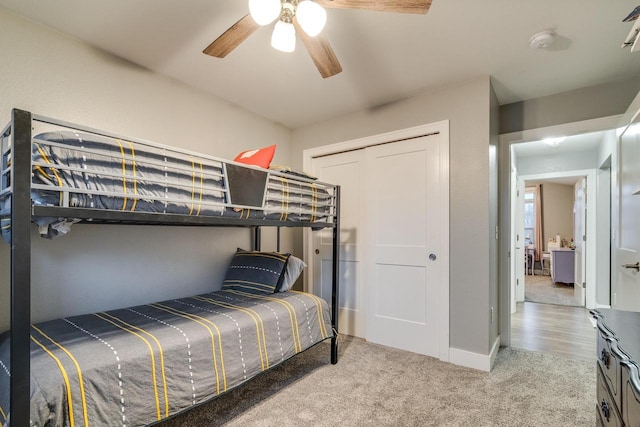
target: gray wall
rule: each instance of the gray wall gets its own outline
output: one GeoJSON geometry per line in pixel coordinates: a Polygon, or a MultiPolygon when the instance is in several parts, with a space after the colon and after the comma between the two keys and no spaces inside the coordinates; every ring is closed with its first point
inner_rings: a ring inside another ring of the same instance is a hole
{"type": "Polygon", "coordinates": [[[450,120],[450,255],[451,265],[450,288],[450,347],[487,355],[491,344],[490,304],[493,287],[490,271],[495,260],[490,249],[490,215],[496,210],[490,204],[489,186],[490,178],[490,147],[492,91],[489,76],[477,79],[435,91],[418,94],[408,99],[373,110],[361,111],[293,131],[293,162],[298,168],[302,165],[302,150],[444,120],[450,120]]]}
{"type": "Polygon", "coordinates": [[[623,114],[640,89],[640,78],[602,84],[567,92],[515,103],[500,106],[500,130],[501,134],[597,118],[623,114]]]}
{"type": "Polygon", "coordinates": [[[574,194],[574,186],[546,182],[542,183],[543,219],[543,232],[544,250],[547,250],[547,243],[550,238],[555,238],[558,233],[562,238],[568,241],[573,237],[573,226],[574,220],[573,216],[574,194]]]}
{"type": "Polygon", "coordinates": [[[597,150],[588,150],[585,151],[555,155],[539,156],[518,157],[517,162],[518,173],[520,176],[536,174],[563,172],[568,171],[593,169],[597,167],[597,162],[598,154],[597,150]]]}
{"type": "MultiPolygon", "coordinates": [[[[0,8],[0,50],[5,57],[0,63],[0,122],[7,123],[14,107],[108,131],[230,159],[244,149],[277,144],[276,162],[290,165],[291,153],[291,134],[290,130],[223,101],[98,50],[60,33],[17,17],[0,8]]],[[[34,235],[32,276],[33,280],[32,321],[120,307],[214,290],[219,287],[229,259],[237,246],[249,247],[249,230],[234,229],[75,225],[69,235],[49,242],[34,235]]],[[[0,332],[9,326],[9,245],[0,241],[0,332]]],[[[286,232],[282,249],[291,249],[292,235],[286,232]]],[[[273,237],[265,236],[266,242],[272,244],[273,237]]]]}

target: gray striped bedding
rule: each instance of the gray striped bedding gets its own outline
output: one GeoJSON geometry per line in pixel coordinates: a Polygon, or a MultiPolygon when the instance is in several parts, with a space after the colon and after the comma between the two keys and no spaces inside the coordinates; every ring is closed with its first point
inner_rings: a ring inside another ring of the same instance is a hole
{"type": "MultiPolygon", "coordinates": [[[[77,131],[57,131],[38,134],[33,140],[33,184],[43,187],[32,189],[31,196],[34,204],[40,205],[198,216],[217,216],[285,221],[328,222],[332,200],[325,184],[317,183],[289,174],[281,174],[234,164],[227,161],[180,152],[167,147],[159,147],[77,131]],[[239,177],[240,183],[234,196],[229,179],[225,180],[228,169],[243,172],[239,177]],[[242,197],[248,190],[252,204],[241,203],[248,198],[242,197]],[[65,191],[69,197],[65,201],[65,191]]],[[[34,218],[43,236],[51,238],[68,231],[69,221],[56,218],[34,218]]],[[[2,237],[9,241],[10,217],[0,217],[2,237]]],[[[10,197],[0,197],[0,210],[10,211],[10,197]]]]}
{"type": "MultiPolygon", "coordinates": [[[[151,424],[215,397],[248,380],[259,373],[332,336],[329,309],[325,301],[311,294],[298,292],[266,293],[255,285],[240,284],[221,291],[123,309],[60,319],[31,325],[31,418],[33,426],[141,426],[151,424]]],[[[9,338],[7,332],[0,336],[0,420],[3,426],[9,426],[9,338]]]]}

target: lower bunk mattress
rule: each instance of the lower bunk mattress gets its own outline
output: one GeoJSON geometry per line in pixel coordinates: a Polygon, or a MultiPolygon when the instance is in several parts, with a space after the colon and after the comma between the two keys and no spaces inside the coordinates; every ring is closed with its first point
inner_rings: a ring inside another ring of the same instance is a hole
{"type": "MultiPolygon", "coordinates": [[[[333,335],[327,302],[311,294],[292,291],[269,294],[238,287],[200,295],[105,312],[65,318],[31,325],[31,426],[141,426],[155,423],[219,395],[333,335]]],[[[4,427],[10,426],[9,399],[9,333],[0,334],[0,420],[4,427]]]]}

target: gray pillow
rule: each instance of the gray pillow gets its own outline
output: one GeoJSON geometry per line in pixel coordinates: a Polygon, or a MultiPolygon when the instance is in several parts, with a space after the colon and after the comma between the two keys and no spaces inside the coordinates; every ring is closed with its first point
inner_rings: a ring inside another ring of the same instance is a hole
{"type": "Polygon", "coordinates": [[[284,274],[283,280],[279,289],[280,292],[284,292],[290,289],[294,284],[306,266],[307,266],[305,262],[299,258],[295,257],[294,255],[290,255],[287,264],[284,274]]]}

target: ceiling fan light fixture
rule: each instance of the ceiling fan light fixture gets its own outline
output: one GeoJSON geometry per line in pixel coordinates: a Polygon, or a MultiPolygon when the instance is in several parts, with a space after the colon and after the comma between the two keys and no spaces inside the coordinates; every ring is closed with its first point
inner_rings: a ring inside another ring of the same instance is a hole
{"type": "Polygon", "coordinates": [[[317,3],[310,0],[304,0],[299,2],[296,9],[296,18],[302,29],[311,37],[317,36],[325,27],[327,19],[327,14],[325,9],[317,3]]]}
{"type": "Polygon", "coordinates": [[[249,0],[249,11],[251,16],[257,24],[262,26],[270,24],[280,16],[281,10],[281,0],[249,0]]]}
{"type": "Polygon", "coordinates": [[[280,51],[289,53],[295,51],[296,40],[296,36],[295,29],[292,23],[283,22],[281,19],[275,25],[272,35],[271,42],[272,47],[280,51]]]}

